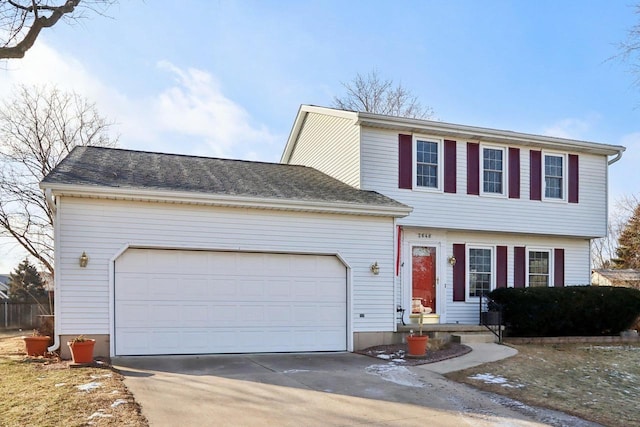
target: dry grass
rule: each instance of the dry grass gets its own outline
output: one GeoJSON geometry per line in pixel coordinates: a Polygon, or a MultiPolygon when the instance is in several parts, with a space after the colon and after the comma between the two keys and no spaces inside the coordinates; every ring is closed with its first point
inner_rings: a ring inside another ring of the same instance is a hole
{"type": "Polygon", "coordinates": [[[69,368],[67,363],[57,359],[31,358],[25,356],[23,342],[18,333],[0,333],[0,413],[0,426],[132,426],[136,427],[149,426],[146,420],[140,413],[140,408],[122,382],[122,376],[105,365],[101,367],[69,368]],[[96,386],[85,392],[77,387],[92,384],[96,386]]]}
{"type": "Polygon", "coordinates": [[[623,426],[640,425],[640,411],[638,405],[638,397],[640,393],[640,346],[610,345],[567,344],[563,345],[524,345],[514,346],[520,352],[517,356],[501,361],[449,374],[449,378],[466,383],[481,389],[501,394],[528,404],[555,409],[609,426],[623,426]]]}

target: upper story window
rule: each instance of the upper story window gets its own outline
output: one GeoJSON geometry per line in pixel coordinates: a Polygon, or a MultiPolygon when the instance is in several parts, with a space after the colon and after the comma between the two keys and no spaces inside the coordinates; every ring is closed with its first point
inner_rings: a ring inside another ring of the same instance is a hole
{"type": "Polygon", "coordinates": [[[533,287],[546,287],[550,286],[550,282],[551,250],[528,250],[528,286],[533,287]]]}
{"type": "Polygon", "coordinates": [[[415,157],[416,161],[415,176],[415,182],[416,188],[439,190],[442,188],[442,140],[415,137],[415,157]]]}
{"type": "Polygon", "coordinates": [[[544,154],[544,195],[545,199],[565,200],[565,155],[549,154],[544,154]]]}
{"type": "Polygon", "coordinates": [[[497,147],[482,147],[482,194],[501,195],[505,195],[505,149],[497,147]]]}
{"type": "Polygon", "coordinates": [[[493,249],[489,247],[470,247],[468,254],[468,297],[479,297],[490,292],[494,288],[493,255],[493,249]]]}

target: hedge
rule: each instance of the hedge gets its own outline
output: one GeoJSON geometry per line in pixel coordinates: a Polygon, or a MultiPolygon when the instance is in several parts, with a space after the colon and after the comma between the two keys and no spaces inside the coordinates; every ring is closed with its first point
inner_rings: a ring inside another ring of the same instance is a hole
{"type": "Polygon", "coordinates": [[[503,319],[506,326],[506,334],[510,336],[533,337],[576,336],[597,336],[616,335],[629,328],[640,314],[640,290],[630,288],[589,286],[570,286],[562,287],[499,288],[490,293],[490,298],[503,306],[503,319]]]}

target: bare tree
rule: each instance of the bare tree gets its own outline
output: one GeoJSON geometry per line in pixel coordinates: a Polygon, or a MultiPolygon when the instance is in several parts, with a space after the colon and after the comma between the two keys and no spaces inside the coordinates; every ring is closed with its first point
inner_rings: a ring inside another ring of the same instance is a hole
{"type": "Polygon", "coordinates": [[[400,84],[394,86],[393,80],[382,80],[375,69],[364,76],[358,73],[352,81],[341,84],[346,90],[346,94],[341,97],[334,97],[333,106],[345,110],[369,112],[379,114],[412,118],[426,119],[433,118],[434,112],[431,107],[421,105],[416,96],[410,91],[400,84]]]}
{"type": "Polygon", "coordinates": [[[11,237],[36,259],[53,275],[53,214],[38,183],[76,146],[115,146],[116,140],[109,137],[108,132],[112,124],[100,116],[94,104],[74,93],[62,91],[54,87],[40,86],[32,87],[18,86],[12,96],[2,102],[0,106],[0,235],[11,237]]]}
{"type": "Polygon", "coordinates": [[[640,197],[636,195],[629,195],[621,197],[617,200],[610,214],[608,225],[607,236],[599,239],[593,239],[591,247],[592,257],[592,261],[594,268],[609,268],[613,267],[612,259],[616,258],[616,253],[619,237],[640,202],[640,197]]]}
{"type": "Polygon", "coordinates": [[[616,58],[621,59],[629,64],[631,72],[636,76],[634,81],[635,85],[640,86],[640,2],[634,6],[635,12],[639,18],[636,24],[629,29],[626,40],[619,44],[619,53],[612,58],[616,58]]]}
{"type": "MultiPolygon", "coordinates": [[[[52,27],[62,19],[77,19],[83,16],[83,8],[78,6],[82,0],[0,0],[0,59],[17,58],[23,58],[25,54],[34,44],[42,29],[52,27]]],[[[85,8],[101,14],[114,0],[84,0],[85,8]]]]}

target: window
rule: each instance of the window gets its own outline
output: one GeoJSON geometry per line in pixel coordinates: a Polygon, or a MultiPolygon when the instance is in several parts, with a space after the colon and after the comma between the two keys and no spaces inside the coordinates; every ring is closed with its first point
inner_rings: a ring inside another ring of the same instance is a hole
{"type": "Polygon", "coordinates": [[[415,148],[416,152],[416,187],[426,189],[440,190],[441,186],[441,141],[422,138],[416,138],[415,148]]]}
{"type": "Polygon", "coordinates": [[[505,150],[502,148],[496,148],[482,147],[482,173],[483,185],[482,189],[483,193],[488,194],[502,195],[505,194],[505,177],[504,168],[505,150]]]}
{"type": "Polygon", "coordinates": [[[544,154],[544,197],[547,199],[551,199],[564,200],[565,196],[565,190],[564,192],[565,182],[564,175],[565,171],[564,164],[564,155],[558,155],[544,154]]]}
{"type": "Polygon", "coordinates": [[[528,253],[528,286],[533,287],[546,287],[550,286],[550,250],[530,250],[528,253]]]}
{"type": "Polygon", "coordinates": [[[492,248],[469,247],[468,262],[469,276],[468,297],[479,297],[490,292],[494,288],[493,259],[493,252],[492,248]]]}

